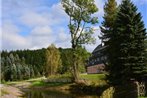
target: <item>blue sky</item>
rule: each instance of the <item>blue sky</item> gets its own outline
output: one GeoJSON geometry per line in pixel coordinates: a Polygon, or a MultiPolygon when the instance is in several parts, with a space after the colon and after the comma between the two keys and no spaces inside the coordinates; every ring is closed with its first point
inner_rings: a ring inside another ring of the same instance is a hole
{"type": "MultiPolygon", "coordinates": [[[[68,23],[68,17],[64,11],[60,3],[60,0],[2,0],[1,3],[1,12],[2,12],[1,16],[2,22],[0,27],[2,31],[2,49],[4,50],[29,49],[37,49],[44,48],[48,47],[51,43],[54,43],[57,47],[61,47],[66,48],[71,47],[70,40],[70,35],[69,31],[67,27],[68,23]]],[[[97,40],[95,45],[86,45],[86,47],[88,51],[92,51],[99,43],[100,45],[100,41],[97,36],[100,34],[99,25],[101,24],[103,13],[104,15],[103,9],[103,5],[106,0],[95,0],[95,2],[99,10],[95,15],[99,17],[99,23],[93,27],[97,29],[96,30],[94,36],[95,36],[97,40]]],[[[146,29],[147,27],[147,0],[132,0],[137,7],[138,7],[138,11],[142,14],[143,18],[142,18],[145,24],[146,29]]],[[[120,5],[121,0],[116,0],[120,5]]]]}

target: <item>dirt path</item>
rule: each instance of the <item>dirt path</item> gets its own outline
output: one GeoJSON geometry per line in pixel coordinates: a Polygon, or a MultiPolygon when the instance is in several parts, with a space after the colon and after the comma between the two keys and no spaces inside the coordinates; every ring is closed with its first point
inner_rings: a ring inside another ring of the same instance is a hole
{"type": "Polygon", "coordinates": [[[31,85],[31,83],[26,81],[25,82],[23,81],[24,82],[20,82],[13,84],[11,84],[11,86],[22,89],[25,88],[29,88],[31,85]]]}
{"type": "Polygon", "coordinates": [[[40,80],[31,80],[31,81],[27,81],[13,82],[9,83],[6,85],[0,84],[0,88],[3,93],[4,94],[0,95],[0,98],[19,98],[17,97],[21,98],[18,96],[23,96],[25,93],[20,90],[22,90],[28,88],[32,89],[47,90],[59,90],[63,91],[69,89],[69,88],[71,84],[59,86],[51,87],[53,86],[49,87],[51,86],[32,86],[32,81],[38,81],[40,80]]]}
{"type": "Polygon", "coordinates": [[[3,98],[17,98],[21,96],[23,96],[24,93],[19,89],[15,87],[6,85],[1,85],[1,87],[0,87],[2,95],[0,97],[3,98]]]}
{"type": "Polygon", "coordinates": [[[0,98],[18,98],[18,97],[11,94],[5,94],[7,95],[0,96],[0,98]]]}

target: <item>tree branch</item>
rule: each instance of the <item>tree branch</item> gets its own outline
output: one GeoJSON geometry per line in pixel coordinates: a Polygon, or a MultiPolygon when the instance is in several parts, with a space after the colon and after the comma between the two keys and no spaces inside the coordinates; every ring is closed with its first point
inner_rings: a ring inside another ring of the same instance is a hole
{"type": "Polygon", "coordinates": [[[77,43],[79,39],[82,35],[82,33],[84,29],[86,23],[84,22],[82,29],[80,33],[80,34],[76,40],[77,43]]]}

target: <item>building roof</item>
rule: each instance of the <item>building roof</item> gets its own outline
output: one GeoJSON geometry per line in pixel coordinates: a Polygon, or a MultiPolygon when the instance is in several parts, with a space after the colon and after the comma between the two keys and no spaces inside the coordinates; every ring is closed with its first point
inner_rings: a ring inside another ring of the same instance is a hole
{"type": "Polygon", "coordinates": [[[104,46],[102,44],[98,45],[93,51],[92,54],[105,48],[107,46],[104,46]]]}

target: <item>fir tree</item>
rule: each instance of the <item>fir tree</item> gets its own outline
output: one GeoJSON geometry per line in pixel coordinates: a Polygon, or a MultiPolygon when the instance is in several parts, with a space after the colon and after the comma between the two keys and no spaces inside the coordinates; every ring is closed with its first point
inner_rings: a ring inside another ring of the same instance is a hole
{"type": "Polygon", "coordinates": [[[102,23],[102,26],[100,26],[101,31],[101,35],[102,35],[100,38],[105,45],[106,47],[107,45],[107,44],[110,38],[109,38],[111,33],[111,29],[112,30],[115,23],[115,20],[117,12],[117,4],[115,0],[107,0],[109,1],[105,3],[104,10],[105,14],[104,12],[104,18],[103,16],[104,20],[102,23]]]}
{"type": "MultiPolygon", "coordinates": [[[[112,54],[113,56],[112,51],[113,47],[111,47],[111,41],[110,43],[111,39],[111,35],[113,31],[113,26],[114,28],[117,12],[118,10],[116,1],[114,0],[108,0],[105,4],[104,9],[104,13],[105,11],[104,16],[104,21],[102,22],[102,26],[100,26],[101,32],[101,36],[99,37],[102,41],[103,44],[104,42],[105,50],[104,49],[103,54],[107,56],[107,60],[108,64],[105,62],[104,61],[105,65],[105,70],[111,73],[110,70],[111,72],[111,68],[113,68],[111,64],[109,63],[112,62],[112,54]]],[[[109,76],[107,77],[108,79],[109,81],[109,76]]],[[[111,77],[110,78],[111,80],[111,77]]]]}
{"type": "Polygon", "coordinates": [[[111,54],[109,58],[110,59],[109,63],[111,68],[109,71],[109,81],[114,84],[120,84],[126,82],[131,79],[134,79],[139,81],[143,79],[146,75],[147,77],[147,67],[145,55],[145,44],[146,34],[144,24],[141,18],[142,18],[140,13],[137,12],[137,7],[129,0],[123,0],[121,6],[120,4],[120,9],[117,15],[114,27],[112,28],[114,28],[109,41],[109,54],[111,54]]]}
{"type": "MultiPolygon", "coordinates": [[[[112,29],[113,25],[115,24],[115,20],[117,11],[117,4],[115,0],[107,0],[109,1],[105,3],[104,10],[105,14],[104,12],[104,18],[103,16],[104,20],[102,23],[101,29],[102,33],[102,35],[109,33],[110,32],[104,32],[111,29],[112,29]]],[[[103,35],[104,39],[105,39],[105,38],[103,35]]]]}

